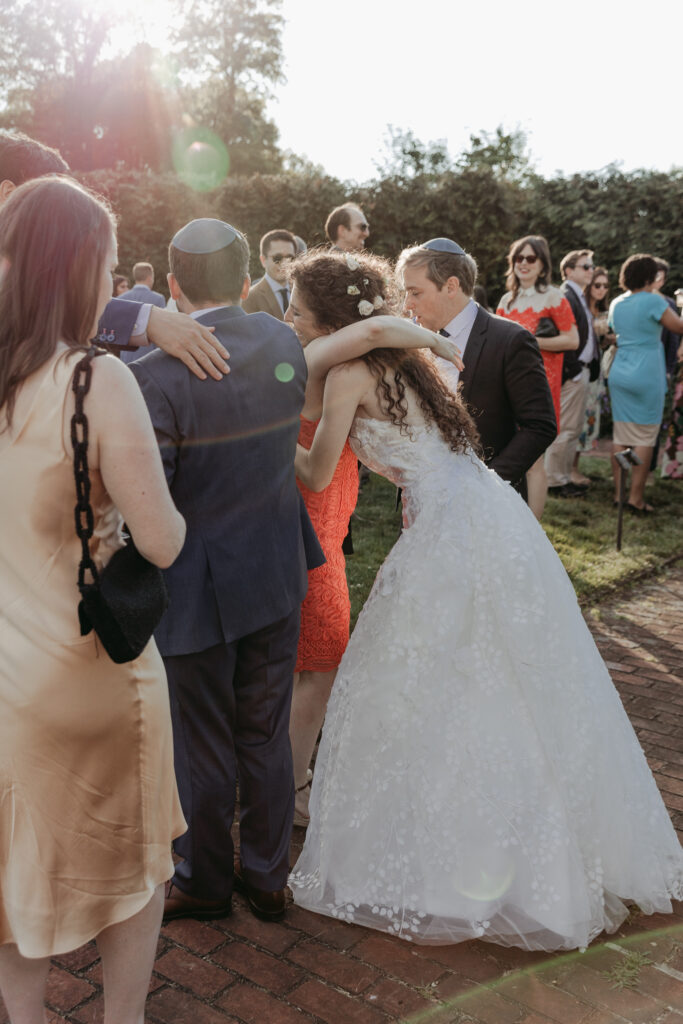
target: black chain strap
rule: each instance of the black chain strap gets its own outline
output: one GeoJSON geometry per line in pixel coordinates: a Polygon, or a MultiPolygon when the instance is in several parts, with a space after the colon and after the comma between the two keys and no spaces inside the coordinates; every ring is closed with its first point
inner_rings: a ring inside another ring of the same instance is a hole
{"type": "Polygon", "coordinates": [[[75,412],[71,419],[71,441],[74,453],[74,472],[77,501],[75,508],[75,525],[76,533],[81,542],[82,555],[78,571],[78,585],[80,591],[85,585],[85,572],[90,571],[94,583],[98,583],[99,577],[97,568],[90,554],[89,543],[94,531],[94,517],[90,501],[90,492],[91,488],[88,463],[88,448],[89,434],[88,421],[83,408],[84,396],[90,391],[93,358],[104,353],[92,346],[76,366],[72,383],[72,390],[75,396],[75,412]]]}

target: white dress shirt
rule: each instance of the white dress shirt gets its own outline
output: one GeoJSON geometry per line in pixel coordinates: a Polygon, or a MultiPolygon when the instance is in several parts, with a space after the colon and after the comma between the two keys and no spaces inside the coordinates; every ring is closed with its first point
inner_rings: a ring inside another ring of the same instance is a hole
{"type": "MultiPolygon", "coordinates": [[[[479,305],[471,298],[465,307],[443,329],[448,335],[451,341],[459,347],[464,363],[466,360],[465,351],[471,330],[479,310],[479,305]]],[[[454,364],[438,356],[436,360],[439,371],[450,388],[455,392],[459,381],[460,372],[454,364]]]]}

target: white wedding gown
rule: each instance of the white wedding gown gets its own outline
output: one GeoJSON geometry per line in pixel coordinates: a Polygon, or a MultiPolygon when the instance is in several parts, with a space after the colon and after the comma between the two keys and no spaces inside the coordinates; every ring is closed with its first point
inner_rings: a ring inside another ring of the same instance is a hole
{"type": "Polygon", "coordinates": [[[311,794],[311,820],[304,848],[289,881],[297,905],[421,943],[452,943],[477,937],[534,950],[583,948],[604,929],[613,931],[628,913],[623,900],[636,902],[646,913],[671,911],[671,898],[683,899],[683,852],[638,742],[578,606],[572,586],[541,526],[516,492],[473,456],[452,454],[436,428],[411,428],[412,439],[387,422],[356,418],[350,442],[365,465],[402,487],[407,526],[381,568],[338,671],[325,722],[311,794]]]}

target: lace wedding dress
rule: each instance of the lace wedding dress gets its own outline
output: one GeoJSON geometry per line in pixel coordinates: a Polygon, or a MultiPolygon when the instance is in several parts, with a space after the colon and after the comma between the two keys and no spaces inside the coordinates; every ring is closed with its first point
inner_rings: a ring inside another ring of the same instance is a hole
{"type": "Polygon", "coordinates": [[[514,490],[473,456],[452,454],[435,428],[411,427],[409,438],[388,422],[356,418],[350,442],[363,463],[402,487],[407,526],[381,568],[341,663],[327,712],[311,795],[311,820],[304,848],[289,881],[297,903],[311,910],[424,943],[451,943],[476,937],[533,950],[582,948],[604,929],[613,931],[628,913],[623,901],[635,901],[646,913],[671,910],[671,898],[683,899],[683,853],[632,727],[579,610],[572,585],[542,528],[514,490]]]}

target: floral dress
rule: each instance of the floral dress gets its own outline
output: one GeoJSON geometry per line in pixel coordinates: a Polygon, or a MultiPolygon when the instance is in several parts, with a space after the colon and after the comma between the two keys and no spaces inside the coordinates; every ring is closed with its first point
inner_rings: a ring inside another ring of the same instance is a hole
{"type": "MultiPolygon", "coordinates": [[[[570,330],[575,321],[569,302],[559,289],[550,285],[543,291],[538,291],[535,287],[520,289],[511,307],[512,293],[508,292],[503,296],[496,311],[498,315],[517,322],[535,336],[540,319],[551,318],[560,334],[570,330]]],[[[560,394],[564,356],[563,352],[551,352],[542,350],[541,353],[551,392],[559,432],[560,426],[560,394]]]]}

